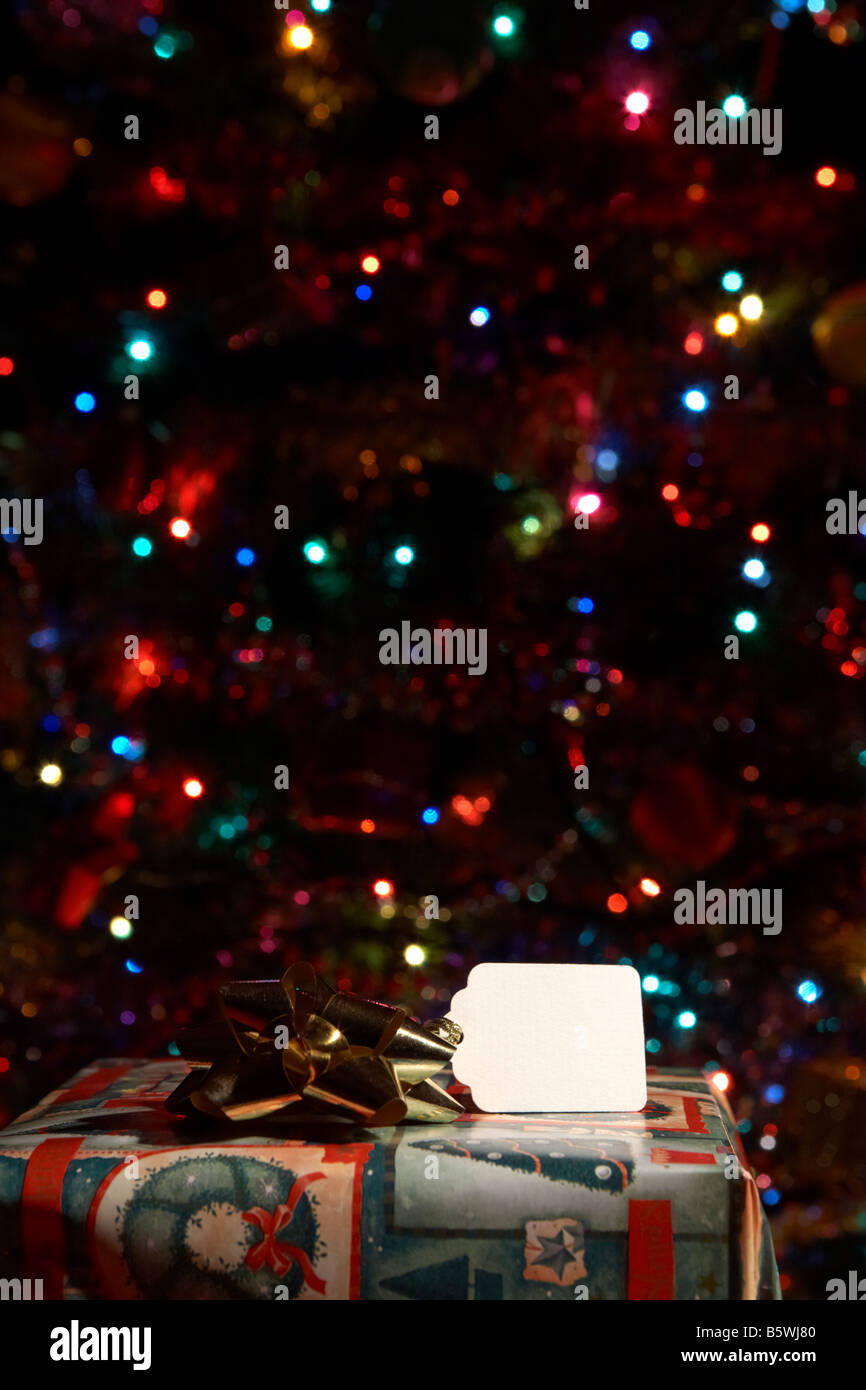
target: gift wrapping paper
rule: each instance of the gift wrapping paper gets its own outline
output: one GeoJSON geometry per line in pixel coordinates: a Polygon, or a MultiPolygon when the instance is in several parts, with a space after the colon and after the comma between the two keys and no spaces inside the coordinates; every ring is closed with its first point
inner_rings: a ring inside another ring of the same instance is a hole
{"type": "Polygon", "coordinates": [[[156,1061],[109,1059],[96,1062],[0,1133],[0,1278],[41,1279],[43,1298],[89,1299],[712,1300],[780,1298],[778,1279],[766,1218],[727,1103],[698,1072],[649,1069],[647,1106],[640,1113],[495,1115],[474,1112],[470,1094],[446,1074],[440,1080],[468,1109],[451,1124],[407,1124],[372,1131],[326,1116],[268,1125],[207,1127],[168,1114],[163,1102],[187,1073],[186,1063],[173,1058],[156,1061]]]}

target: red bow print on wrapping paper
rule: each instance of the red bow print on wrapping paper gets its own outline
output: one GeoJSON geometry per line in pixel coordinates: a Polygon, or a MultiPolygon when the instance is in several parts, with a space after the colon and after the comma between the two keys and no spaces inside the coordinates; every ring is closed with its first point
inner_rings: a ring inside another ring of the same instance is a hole
{"type": "Polygon", "coordinates": [[[308,1184],[325,1176],[321,1171],[300,1176],[293,1184],[286,1203],[280,1203],[272,1213],[258,1206],[242,1213],[242,1219],[259,1227],[263,1233],[263,1239],[246,1253],[245,1263],[249,1269],[258,1270],[266,1264],[279,1277],[283,1277],[290,1269],[294,1260],[300,1268],[306,1283],[315,1293],[325,1294],[326,1284],[316,1274],[306,1252],[294,1245],[277,1241],[277,1234],[290,1223],[297,1203],[303,1191],[308,1184]]]}

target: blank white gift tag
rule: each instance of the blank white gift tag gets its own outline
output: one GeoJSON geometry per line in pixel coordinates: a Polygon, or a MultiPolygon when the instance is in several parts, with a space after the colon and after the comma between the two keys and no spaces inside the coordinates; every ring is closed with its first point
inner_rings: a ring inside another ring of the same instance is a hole
{"type": "Polygon", "coordinates": [[[478,1109],[491,1113],[610,1111],[638,1111],[646,1105],[646,1068],[640,978],[633,966],[614,965],[482,963],[471,970],[466,988],[453,996],[449,1016],[461,1026],[464,1036],[452,1059],[455,1079],[469,1086],[478,1109]]]}

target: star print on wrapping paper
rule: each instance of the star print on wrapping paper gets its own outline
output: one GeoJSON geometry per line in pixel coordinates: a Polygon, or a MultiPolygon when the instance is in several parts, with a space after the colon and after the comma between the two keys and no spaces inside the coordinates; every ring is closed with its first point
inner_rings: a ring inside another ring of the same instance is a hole
{"type": "Polygon", "coordinates": [[[530,1221],[526,1223],[525,1265],[523,1277],[529,1281],[542,1282],[566,1287],[588,1276],[584,1261],[584,1233],[582,1223],[571,1218],[559,1218],[551,1221],[530,1221]]]}
{"type": "Polygon", "coordinates": [[[543,1236],[536,1236],[542,1247],[541,1252],[529,1261],[531,1266],[543,1266],[552,1270],[560,1279],[566,1266],[573,1261],[574,1253],[570,1246],[565,1244],[565,1232],[561,1231],[557,1238],[551,1240],[543,1236]]]}

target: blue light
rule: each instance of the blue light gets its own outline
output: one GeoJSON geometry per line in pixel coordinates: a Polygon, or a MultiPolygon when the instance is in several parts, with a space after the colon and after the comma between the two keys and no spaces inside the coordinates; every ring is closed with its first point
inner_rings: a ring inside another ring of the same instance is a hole
{"type": "Polygon", "coordinates": [[[410,546],[403,545],[394,550],[394,558],[396,562],[402,566],[408,566],[414,561],[414,552],[410,546]]]}
{"type": "Polygon", "coordinates": [[[645,31],[640,29],[632,32],[629,40],[630,46],[637,51],[643,51],[650,47],[651,41],[650,35],[645,31]]]}
{"type": "Polygon", "coordinates": [[[134,539],[132,546],[133,553],[140,558],[144,558],[152,554],[153,546],[149,538],[143,536],[139,536],[134,539]]]}
{"type": "Polygon", "coordinates": [[[29,644],[36,649],[43,649],[52,650],[56,647],[59,635],[57,629],[49,628],[38,630],[30,635],[29,639],[29,644]]]}
{"type": "Polygon", "coordinates": [[[159,26],[157,20],[150,15],[141,19],[138,24],[138,28],[141,33],[148,37],[152,37],[157,31],[159,26]]]}
{"type": "Polygon", "coordinates": [[[490,311],[486,306],[480,305],[472,309],[469,316],[471,324],[476,327],[480,327],[486,325],[489,321],[491,316],[490,311]]]}
{"type": "Polygon", "coordinates": [[[777,1189],[770,1187],[761,1194],[765,1205],[774,1206],[781,1200],[781,1194],[777,1189]]]}
{"type": "Polygon", "coordinates": [[[742,568],[742,572],[745,578],[753,581],[761,579],[765,573],[765,564],[759,559],[754,558],[746,561],[742,568]]]}
{"type": "Polygon", "coordinates": [[[597,467],[601,472],[611,472],[615,470],[619,461],[618,456],[614,450],[610,449],[603,449],[598,453],[596,461],[597,467]]]}
{"type": "Polygon", "coordinates": [[[55,715],[47,715],[43,717],[42,724],[43,728],[49,732],[55,732],[61,728],[61,720],[55,715]]]}
{"type": "Polygon", "coordinates": [[[795,13],[804,7],[805,0],[776,0],[782,9],[790,13],[795,13]]]}
{"type": "Polygon", "coordinates": [[[358,300],[363,301],[371,300],[373,292],[371,287],[366,284],[359,284],[355,290],[355,295],[358,300]]]}
{"type": "Polygon", "coordinates": [[[74,399],[75,409],[81,413],[89,413],[93,411],[96,404],[96,400],[93,394],[86,391],[82,391],[77,394],[74,399]]]}
{"type": "Polygon", "coordinates": [[[783,31],[789,27],[790,21],[789,15],[780,10],[774,10],[771,15],[771,24],[778,30],[783,31]]]}
{"type": "Polygon", "coordinates": [[[745,113],[746,107],[743,98],[737,95],[731,95],[723,102],[723,110],[726,116],[733,119],[738,119],[745,113]]]}
{"type": "Polygon", "coordinates": [[[653,975],[649,975],[643,978],[642,986],[644,991],[649,993],[653,993],[657,991],[659,986],[659,980],[657,976],[653,975]]]}
{"type": "Polygon", "coordinates": [[[426,807],[422,813],[422,820],[425,824],[432,825],[437,823],[440,817],[438,809],[434,807],[426,807]]]}
{"type": "Polygon", "coordinates": [[[128,972],[134,974],[142,973],[143,967],[132,959],[127,959],[125,962],[125,967],[128,972]]]}
{"type": "Polygon", "coordinates": [[[684,393],[682,397],[682,401],[686,408],[693,412],[699,413],[705,411],[709,404],[708,399],[704,392],[696,388],[692,388],[684,393]]]}
{"type": "Polygon", "coordinates": [[[582,597],[578,599],[577,606],[577,610],[582,613],[591,613],[594,609],[594,601],[589,597],[582,597]]]}
{"type": "Polygon", "coordinates": [[[797,989],[798,996],[804,1003],[811,1004],[816,1002],[823,992],[822,988],[814,981],[808,979],[801,982],[797,989]]]}
{"type": "Polygon", "coordinates": [[[807,8],[810,13],[819,13],[825,8],[825,0],[807,0],[807,8]]]}
{"type": "Polygon", "coordinates": [[[697,1021],[696,1015],[691,1010],[685,1010],[678,1015],[676,1021],[678,1027],[685,1029],[690,1029],[694,1027],[697,1021]]]}
{"type": "Polygon", "coordinates": [[[113,753],[118,756],[124,757],[128,754],[131,745],[128,737],[120,735],[114,737],[111,741],[111,749],[113,753]]]}
{"type": "Polygon", "coordinates": [[[255,561],[256,557],[254,551],[248,547],[243,547],[238,549],[235,555],[235,559],[238,564],[243,567],[250,567],[255,561]]]}
{"type": "Polygon", "coordinates": [[[725,290],[732,293],[739,291],[743,285],[743,276],[739,271],[733,270],[729,270],[722,276],[721,283],[725,290]]]}
{"type": "Polygon", "coordinates": [[[781,1084],[773,1083],[765,1088],[763,1095],[764,1101],[769,1104],[778,1104],[783,1100],[785,1093],[785,1089],[781,1084]]]}

